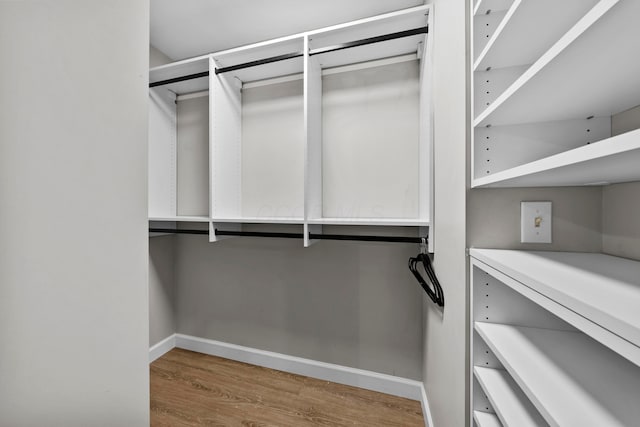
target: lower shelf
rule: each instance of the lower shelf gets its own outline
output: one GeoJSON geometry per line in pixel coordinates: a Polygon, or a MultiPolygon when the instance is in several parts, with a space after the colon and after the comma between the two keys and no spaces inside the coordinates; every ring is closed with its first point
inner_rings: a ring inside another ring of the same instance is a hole
{"type": "Polygon", "coordinates": [[[499,418],[504,425],[524,427],[531,426],[535,427],[548,425],[540,414],[507,372],[501,369],[494,369],[475,366],[474,369],[474,374],[484,390],[499,418]]]}
{"type": "Polygon", "coordinates": [[[473,416],[477,426],[480,427],[503,427],[498,418],[495,414],[477,411],[474,411],[473,416]]]}
{"type": "Polygon", "coordinates": [[[638,401],[640,394],[640,369],[633,364],[582,333],[476,322],[475,329],[542,415],[547,422],[553,425],[583,426],[636,426],[640,415],[638,401]]]}

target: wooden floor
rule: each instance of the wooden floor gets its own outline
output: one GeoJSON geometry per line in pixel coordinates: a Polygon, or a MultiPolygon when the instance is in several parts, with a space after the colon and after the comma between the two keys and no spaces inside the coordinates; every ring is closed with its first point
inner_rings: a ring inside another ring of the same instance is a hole
{"type": "Polygon", "coordinates": [[[151,426],[158,426],[297,426],[403,426],[424,426],[421,404],[416,401],[260,367],[179,349],[174,349],[152,363],[150,369],[151,397],[151,426]]]}

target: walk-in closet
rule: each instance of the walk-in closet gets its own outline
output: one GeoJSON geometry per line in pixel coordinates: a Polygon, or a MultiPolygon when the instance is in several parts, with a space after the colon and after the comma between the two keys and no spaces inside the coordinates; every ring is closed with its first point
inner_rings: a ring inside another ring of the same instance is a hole
{"type": "Polygon", "coordinates": [[[411,427],[638,426],[640,417],[640,28],[640,0],[187,0],[0,1],[0,409],[0,427],[171,426],[396,426],[411,427]]]}

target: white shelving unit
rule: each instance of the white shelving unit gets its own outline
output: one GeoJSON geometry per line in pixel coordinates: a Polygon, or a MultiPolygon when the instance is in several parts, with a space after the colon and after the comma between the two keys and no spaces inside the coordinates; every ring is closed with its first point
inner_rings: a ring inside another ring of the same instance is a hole
{"type": "MultiPolygon", "coordinates": [[[[634,425],[640,414],[640,409],[636,403],[640,395],[640,347],[637,342],[640,325],[637,309],[640,298],[640,262],[594,253],[536,252],[505,250],[471,249],[472,314],[472,371],[491,403],[491,408],[504,425],[547,425],[535,416],[538,412],[549,425],[634,425]]],[[[485,405],[472,399],[472,411],[486,411],[485,405]]]]}
{"type": "Polygon", "coordinates": [[[480,367],[476,366],[473,373],[486,393],[502,424],[509,426],[545,426],[546,424],[542,417],[511,377],[505,370],[480,367]]]}
{"type": "Polygon", "coordinates": [[[476,322],[474,327],[550,425],[567,426],[589,425],[608,426],[635,426],[640,416],[640,406],[636,404],[640,392],[640,371],[638,367],[612,353],[581,333],[507,325],[476,322]]]}
{"type": "MultiPolygon", "coordinates": [[[[637,105],[640,101],[640,87],[633,83],[640,73],[640,60],[635,53],[640,32],[634,18],[640,11],[640,3],[628,0],[601,0],[597,2],[568,2],[542,7],[536,2],[513,2],[511,19],[503,21],[504,30],[495,36],[496,41],[489,46],[474,71],[474,129],[472,187],[490,186],[587,185],[639,180],[638,168],[630,167],[600,179],[585,172],[580,173],[578,163],[595,172],[585,161],[571,162],[573,158],[586,158],[592,165],[608,167],[607,160],[614,162],[630,154],[635,155],[635,143],[625,142],[628,152],[623,155],[618,147],[621,138],[611,135],[610,117],[637,105]],[[545,171],[562,167],[557,179],[545,171]],[[543,25],[546,31],[531,31],[530,25],[543,25]],[[583,150],[587,144],[604,145],[598,149],[583,150]],[[559,6],[563,13],[547,13],[559,6]],[[541,40],[548,35],[555,38],[550,41],[541,40]],[[495,53],[495,66],[485,62],[493,59],[495,53]],[[566,152],[566,157],[553,157],[566,152]],[[512,27],[515,34],[506,33],[512,27]]],[[[634,133],[625,139],[638,141],[638,134],[634,133]]]]}
{"type": "Polygon", "coordinates": [[[333,47],[390,34],[420,29],[429,26],[428,9],[420,8],[408,12],[404,11],[308,33],[308,59],[306,81],[309,95],[307,99],[308,144],[307,153],[307,203],[306,218],[309,224],[428,226],[431,218],[431,198],[430,87],[430,39],[422,31],[405,37],[333,51],[333,47]]]}
{"type": "Polygon", "coordinates": [[[496,415],[494,414],[478,411],[474,411],[473,416],[476,423],[479,427],[503,427],[496,415]]]}
{"type": "MultiPolygon", "coordinates": [[[[613,127],[612,122],[618,115],[640,104],[640,58],[637,54],[640,29],[635,19],[640,13],[640,2],[629,0],[606,0],[551,2],[486,0],[474,3],[472,52],[473,96],[471,187],[549,187],[595,185],[640,181],[640,129],[613,127]]],[[[471,425],[637,425],[640,414],[637,403],[640,397],[640,262],[598,253],[527,251],[471,248],[471,362],[471,425]]]]}
{"type": "Polygon", "coordinates": [[[525,295],[531,295],[538,304],[631,361],[640,367],[640,317],[637,312],[640,305],[640,262],[597,253],[551,252],[540,252],[485,249],[470,249],[475,264],[515,290],[525,295]],[[537,293],[539,297],[530,291],[537,293]]]}
{"type": "MultiPolygon", "coordinates": [[[[195,141],[188,137],[182,138],[185,142],[178,145],[177,107],[178,99],[182,96],[197,93],[207,96],[209,85],[207,75],[210,65],[209,57],[200,57],[150,69],[150,85],[188,75],[203,75],[198,78],[150,87],[149,96],[149,221],[161,221],[208,222],[210,216],[208,210],[209,189],[207,184],[209,171],[207,162],[189,163],[190,157],[208,157],[208,140],[195,141]]],[[[199,127],[208,126],[205,113],[203,120],[199,127]]]]}
{"type": "MultiPolygon", "coordinates": [[[[208,71],[208,77],[171,83],[151,89],[153,96],[164,95],[157,111],[170,115],[159,126],[156,119],[151,121],[151,144],[150,167],[150,218],[169,221],[206,220],[210,225],[210,241],[218,240],[214,230],[241,230],[243,224],[296,224],[304,226],[304,233],[322,233],[322,225],[360,225],[418,227],[420,236],[426,237],[432,220],[431,39],[427,32],[432,18],[429,4],[343,24],[224,51],[151,69],[151,83],[208,71]],[[176,160],[176,127],[180,131],[182,124],[176,123],[175,100],[203,91],[209,100],[207,195],[208,212],[184,212],[180,205],[180,194],[191,195],[186,187],[175,184],[180,176],[180,162],[176,160]]],[[[312,243],[305,237],[305,247],[312,243]]]]}

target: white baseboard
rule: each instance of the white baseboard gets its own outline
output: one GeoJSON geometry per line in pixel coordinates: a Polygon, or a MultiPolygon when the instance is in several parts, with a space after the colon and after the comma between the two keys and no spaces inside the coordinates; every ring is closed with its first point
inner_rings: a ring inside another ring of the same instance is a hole
{"type": "Polygon", "coordinates": [[[421,396],[420,401],[422,406],[422,410],[425,424],[425,427],[432,427],[434,426],[427,397],[426,390],[423,383],[421,385],[421,396]]]}
{"type": "Polygon", "coordinates": [[[151,363],[162,356],[166,353],[172,349],[176,347],[176,334],[173,334],[168,337],[152,346],[149,350],[149,363],[151,363]]]}
{"type": "Polygon", "coordinates": [[[422,382],[395,376],[292,356],[279,353],[261,350],[182,334],[174,334],[150,348],[150,363],[175,347],[255,365],[342,384],[348,385],[420,401],[422,406],[426,427],[433,427],[431,415],[425,390],[422,382]]]}

